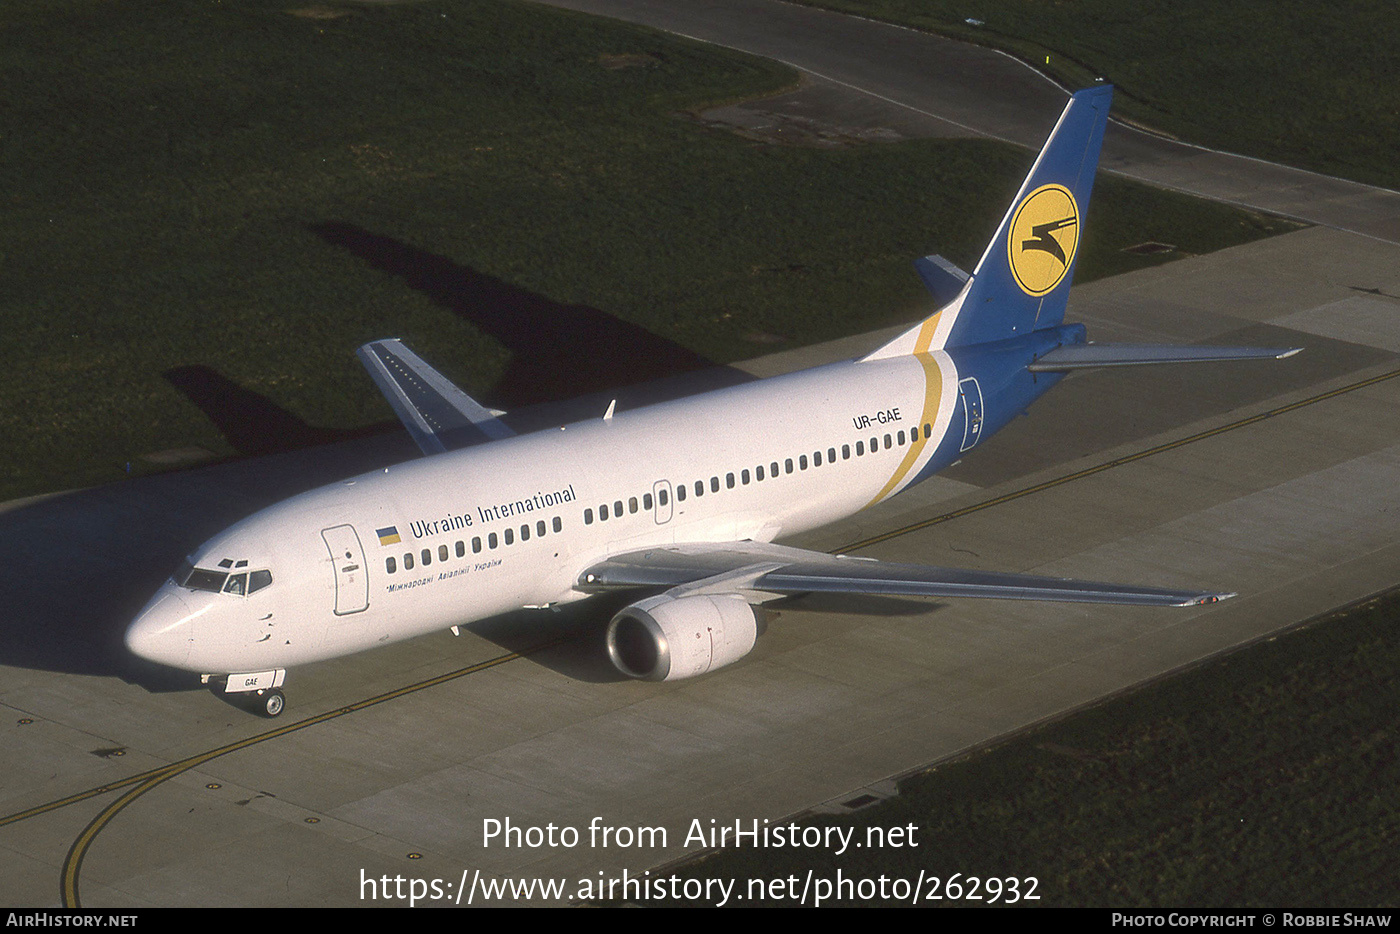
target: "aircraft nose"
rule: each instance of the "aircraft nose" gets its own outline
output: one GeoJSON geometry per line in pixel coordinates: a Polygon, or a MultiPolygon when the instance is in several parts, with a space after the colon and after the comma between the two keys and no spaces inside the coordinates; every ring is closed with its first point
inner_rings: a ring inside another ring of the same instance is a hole
{"type": "Polygon", "coordinates": [[[125,644],[132,653],[147,660],[178,668],[183,666],[190,653],[192,632],[189,608],[179,596],[171,593],[163,593],[153,600],[128,628],[125,634],[125,644]]]}

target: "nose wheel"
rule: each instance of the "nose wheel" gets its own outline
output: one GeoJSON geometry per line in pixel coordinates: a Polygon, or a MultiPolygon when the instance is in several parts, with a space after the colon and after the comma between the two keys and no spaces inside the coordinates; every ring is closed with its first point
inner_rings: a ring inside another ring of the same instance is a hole
{"type": "Polygon", "coordinates": [[[258,692],[259,712],[267,718],[275,718],[283,712],[286,703],[284,694],[279,688],[258,692]]]}

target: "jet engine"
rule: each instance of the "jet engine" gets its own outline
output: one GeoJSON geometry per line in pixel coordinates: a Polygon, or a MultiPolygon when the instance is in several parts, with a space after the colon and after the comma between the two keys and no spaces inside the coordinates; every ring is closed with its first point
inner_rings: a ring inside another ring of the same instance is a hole
{"type": "Polygon", "coordinates": [[[663,594],[637,602],[619,611],[609,624],[606,639],[609,655],[616,668],[630,677],[656,681],[673,681],[696,676],[736,661],[752,650],[760,629],[761,611],[734,594],[699,595],[672,597],[663,594]]]}

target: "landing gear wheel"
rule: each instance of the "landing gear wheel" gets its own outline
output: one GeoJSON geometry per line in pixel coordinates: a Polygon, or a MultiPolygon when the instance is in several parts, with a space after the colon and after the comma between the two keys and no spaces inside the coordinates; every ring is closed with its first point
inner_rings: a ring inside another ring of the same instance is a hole
{"type": "Polygon", "coordinates": [[[268,718],[275,718],[283,712],[286,703],[284,693],[276,688],[264,692],[260,692],[261,714],[268,718]]]}

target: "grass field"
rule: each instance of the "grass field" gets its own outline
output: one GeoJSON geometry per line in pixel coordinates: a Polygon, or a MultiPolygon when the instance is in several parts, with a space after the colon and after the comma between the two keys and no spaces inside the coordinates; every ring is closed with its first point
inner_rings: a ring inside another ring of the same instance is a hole
{"type": "Polygon", "coordinates": [[[1010,52],[1071,88],[1089,86],[1102,77],[1118,87],[1114,113],[1192,142],[1400,190],[1395,154],[1400,148],[1400,58],[1394,38],[1400,31],[1400,7],[1382,0],[1353,0],[1343,5],[1265,0],[1219,3],[1208,0],[1147,0],[1131,3],[1097,0],[1052,3],[1030,0],[796,0],[801,2],[920,28],[1010,52]]]}
{"type": "MultiPolygon", "coordinates": [[[[755,355],[774,346],[810,343],[914,317],[923,297],[909,261],[932,250],[972,264],[1031,158],[1026,151],[988,143],[927,141],[829,151],[759,145],[698,124],[686,111],[789,86],[796,77],[781,66],[629,27],[509,1],[289,7],[285,2],[43,0],[0,11],[0,81],[7,89],[0,153],[0,314],[8,333],[0,352],[0,430],[8,441],[0,472],[0,499],[113,480],[190,459],[262,453],[337,439],[382,425],[392,417],[352,354],[366,340],[397,335],[467,389],[507,408],[755,355]]],[[[1284,229],[1268,219],[1107,179],[1090,209],[1080,280],[1162,261],[1119,252],[1150,238],[1201,253],[1284,229]]]]}
{"type": "Polygon", "coordinates": [[[1400,619],[1400,591],[1226,656],[901,782],[899,795],[847,818],[821,817],[798,823],[851,826],[862,841],[868,827],[917,826],[917,848],[852,850],[840,858],[824,850],[724,850],[677,870],[685,878],[780,879],[814,869],[818,877],[917,879],[921,869],[945,879],[958,872],[963,893],[971,891],[970,877],[1036,877],[1039,905],[1138,908],[1372,909],[1396,906],[1400,857],[1393,843],[1400,831],[1394,789],[1400,781],[1393,713],[1400,703],[1400,653],[1393,636],[1400,619]]]}

